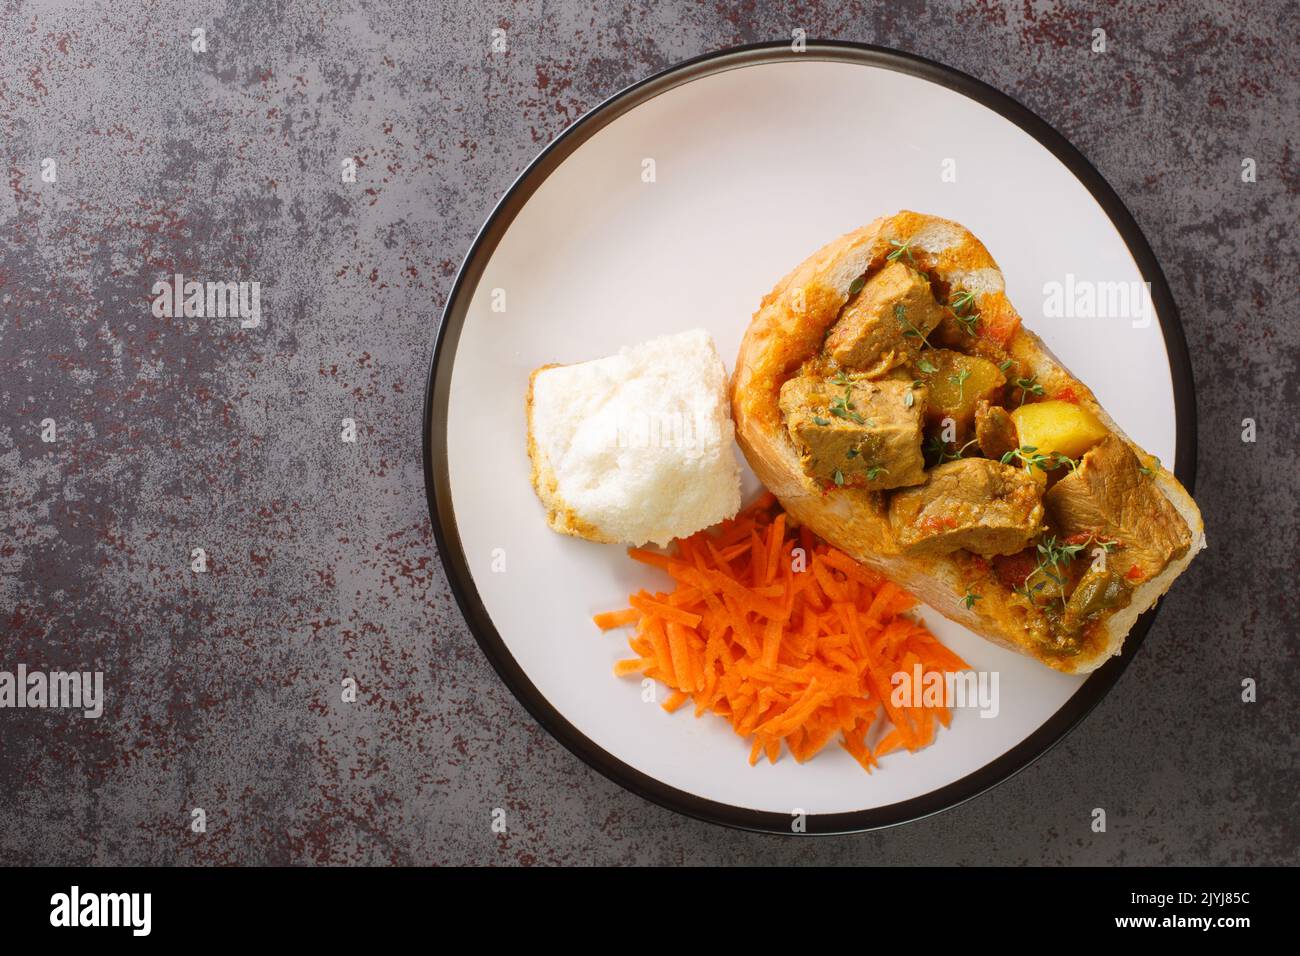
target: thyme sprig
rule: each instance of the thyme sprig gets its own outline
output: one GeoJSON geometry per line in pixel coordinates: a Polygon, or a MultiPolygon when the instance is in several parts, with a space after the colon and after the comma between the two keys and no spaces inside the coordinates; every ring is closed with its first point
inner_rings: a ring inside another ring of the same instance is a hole
{"type": "Polygon", "coordinates": [[[977,439],[972,439],[952,453],[947,450],[950,443],[944,441],[937,435],[932,435],[924,444],[924,454],[934,457],[936,466],[943,464],[948,461],[955,461],[963,458],[966,450],[977,443],[977,439]]]}
{"type": "Polygon", "coordinates": [[[1065,583],[1065,575],[1062,569],[1071,563],[1078,554],[1085,549],[1085,544],[1058,544],[1056,536],[1049,536],[1038,543],[1036,547],[1038,558],[1036,571],[1056,583],[1059,589],[1059,595],[1062,611],[1066,610],[1065,583]]]}
{"type": "Polygon", "coordinates": [[[856,406],[851,399],[851,385],[846,384],[842,395],[836,396],[831,402],[829,408],[830,415],[852,421],[857,424],[865,424],[866,420],[855,411],[856,406]]]}
{"type": "Polygon", "coordinates": [[[885,258],[890,261],[896,261],[905,255],[909,263],[915,262],[911,250],[912,242],[911,238],[904,242],[894,239],[889,240],[891,246],[896,247],[885,258]]]}
{"type": "Polygon", "coordinates": [[[949,377],[949,381],[959,386],[959,403],[964,404],[964,385],[971,373],[969,368],[962,368],[959,373],[949,377]]]}
{"type": "Polygon", "coordinates": [[[894,305],[893,313],[895,318],[904,328],[904,337],[913,337],[917,338],[928,348],[932,348],[925,334],[918,328],[907,318],[905,306],[901,302],[894,305]]]}
{"type": "Polygon", "coordinates": [[[1016,388],[1020,389],[1020,395],[1019,404],[1023,405],[1028,394],[1032,394],[1036,396],[1042,396],[1045,392],[1043,386],[1037,382],[1036,374],[1026,378],[1019,378],[1015,380],[1014,384],[1016,388]]]}
{"type": "Polygon", "coordinates": [[[1002,464],[1011,464],[1017,460],[1024,464],[1026,471],[1032,471],[1035,467],[1044,472],[1066,466],[1073,471],[1077,468],[1077,461],[1057,452],[1047,454],[1039,452],[1036,446],[1025,445],[1005,453],[1000,460],[1002,464]]]}
{"type": "Polygon", "coordinates": [[[975,293],[967,291],[961,291],[951,297],[949,304],[959,325],[968,336],[974,337],[978,330],[980,313],[973,309],[975,293]]]}

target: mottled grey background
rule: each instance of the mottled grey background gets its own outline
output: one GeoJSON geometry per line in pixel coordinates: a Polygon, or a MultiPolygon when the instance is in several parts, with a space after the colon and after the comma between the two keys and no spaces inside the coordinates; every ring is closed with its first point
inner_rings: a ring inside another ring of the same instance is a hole
{"type": "Polygon", "coordinates": [[[110,688],[109,714],[95,722],[58,712],[0,710],[0,861],[14,863],[1258,863],[1296,860],[1297,424],[1297,4],[1290,2],[1083,5],[808,2],[796,5],[631,1],[594,13],[588,3],[106,3],[66,9],[42,3],[0,2],[0,666],[103,668],[110,688]],[[1149,237],[1181,306],[1199,391],[1199,493],[1212,545],[1170,596],[1145,646],[1112,694],[1063,745],[1009,783],[958,809],[900,829],[850,838],[796,840],[737,833],[684,819],[620,790],[577,760],[534,724],[486,664],[450,597],[432,540],[420,468],[421,393],[437,317],[464,251],[497,198],[548,139],[615,90],[677,60],[736,43],[787,37],[799,25],[811,36],[862,40],[916,52],[969,72],[1024,102],[1071,139],[1117,189],[1149,237]],[[262,282],[264,327],[245,333],[232,321],[152,318],[149,289],[157,276],[173,272],[262,282]],[[350,673],[362,686],[358,705],[339,704],[339,681],[350,673]],[[355,446],[338,441],[339,420],[352,416],[362,431],[355,446]],[[193,546],[209,550],[211,574],[187,570],[193,546]],[[340,183],[339,160],[360,157],[358,183],[340,183]],[[1259,703],[1239,702],[1242,676],[1259,680],[1259,703]],[[190,808],[208,811],[207,835],[188,832],[190,808]],[[493,835],[489,812],[506,807],[511,831],[493,835]],[[1109,833],[1091,833],[1089,811],[1108,809],[1109,833]],[[510,52],[490,54],[490,30],[505,28],[510,52]],[[1239,181],[1242,157],[1258,160],[1258,183],[1239,181]],[[1090,53],[1092,27],[1108,31],[1109,52],[1090,53]],[[57,420],[58,443],[39,441],[40,420],[57,420]],[[1239,440],[1246,416],[1259,420],[1259,442],[1239,440]],[[57,159],[58,183],[40,181],[42,158],[57,159]],[[208,52],[191,52],[191,28],[207,29],[208,52]]]}

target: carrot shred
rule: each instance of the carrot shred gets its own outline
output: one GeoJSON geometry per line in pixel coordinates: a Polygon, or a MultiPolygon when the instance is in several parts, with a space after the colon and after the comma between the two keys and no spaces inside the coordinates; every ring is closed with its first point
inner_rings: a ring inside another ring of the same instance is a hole
{"type": "Polygon", "coordinates": [[[629,596],[629,603],[637,610],[644,614],[652,615],[665,621],[669,621],[689,627],[696,627],[700,622],[700,616],[654,599],[642,592],[629,596]]]}
{"type": "Polygon", "coordinates": [[[663,709],[670,713],[674,712],[684,704],[688,698],[686,694],[674,689],[667,699],[661,705],[663,709]]]}
{"type": "Polygon", "coordinates": [[[873,757],[877,759],[895,750],[904,745],[904,739],[899,729],[894,729],[885,734],[877,745],[873,753],[873,757]]]}
{"type": "Polygon", "coordinates": [[[775,575],[784,540],[785,513],[778,514],[768,529],[768,551],[765,563],[765,576],[764,583],[771,584],[775,575]]]}
{"type": "Polygon", "coordinates": [[[751,568],[751,588],[767,583],[767,561],[768,553],[756,527],[751,532],[751,552],[753,556],[751,568]]]}
{"type": "Polygon", "coordinates": [[[599,613],[593,616],[592,620],[603,632],[611,629],[636,623],[642,612],[633,607],[621,610],[599,613]]]}
{"type": "Polygon", "coordinates": [[[618,661],[613,670],[619,676],[647,675],[671,689],[661,706],[671,713],[692,700],[697,718],[708,712],[727,720],[738,735],[750,739],[749,763],[776,762],[785,749],[800,763],[817,756],[838,733],[841,747],[867,773],[879,767],[878,759],[897,750],[916,751],[930,744],[952,720],[948,706],[923,705],[919,696],[900,706],[893,698],[893,676],[955,672],[968,669],[966,662],[936,639],[921,622],[902,616],[917,603],[909,594],[818,538],[804,525],[793,526],[770,493],[715,528],[677,541],[668,554],[641,548],[628,549],[630,558],[667,572],[675,584],[669,593],[636,592],[628,598],[629,607],[592,616],[601,630],[636,625],[627,640],[636,657],[618,661]]]}
{"type": "Polygon", "coordinates": [[[680,565],[684,563],[678,559],[642,548],[629,548],[628,555],[634,560],[668,571],[673,565],[680,565]]]}
{"type": "Polygon", "coordinates": [[[649,618],[650,638],[654,652],[657,667],[664,676],[666,682],[671,685],[676,683],[676,672],[673,665],[671,650],[663,624],[656,618],[649,618]]]}
{"type": "Polygon", "coordinates": [[[626,676],[630,674],[641,673],[650,668],[655,666],[656,662],[653,658],[640,657],[640,658],[621,660],[615,663],[614,672],[616,676],[626,676]]]}

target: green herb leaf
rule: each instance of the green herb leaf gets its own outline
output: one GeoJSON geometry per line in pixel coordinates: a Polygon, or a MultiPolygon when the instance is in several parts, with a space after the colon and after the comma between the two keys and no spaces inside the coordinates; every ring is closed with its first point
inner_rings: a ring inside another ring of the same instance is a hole
{"type": "Polygon", "coordinates": [[[833,475],[833,479],[836,485],[842,487],[844,484],[844,477],[841,470],[836,469],[833,475]]]}
{"type": "Polygon", "coordinates": [[[860,276],[852,282],[849,288],[849,292],[850,296],[858,294],[865,285],[865,277],[860,276]]]}
{"type": "Polygon", "coordinates": [[[973,309],[975,293],[967,291],[959,291],[950,298],[949,304],[959,325],[968,336],[974,337],[978,329],[980,314],[973,309]]]}
{"type": "Polygon", "coordinates": [[[980,313],[974,313],[965,316],[957,315],[954,316],[964,332],[969,336],[974,338],[977,333],[980,317],[980,313]]]}
{"type": "Polygon", "coordinates": [[[913,337],[917,338],[928,348],[932,347],[923,332],[907,319],[906,310],[902,303],[896,303],[893,310],[894,316],[899,323],[904,326],[904,337],[913,337]]]}
{"type": "Polygon", "coordinates": [[[1063,566],[1068,565],[1086,547],[1086,542],[1072,545],[1058,544],[1056,536],[1050,536],[1037,543],[1036,550],[1039,556],[1035,573],[1040,573],[1060,586],[1060,599],[1062,612],[1066,611],[1066,601],[1064,590],[1065,577],[1061,570],[1063,566]]]}
{"type": "Polygon", "coordinates": [[[862,416],[853,410],[855,407],[851,400],[851,388],[846,384],[843,395],[833,398],[829,407],[830,414],[843,419],[853,421],[858,424],[864,424],[865,420],[862,416]]]}
{"type": "Polygon", "coordinates": [[[949,302],[949,306],[960,315],[970,308],[974,301],[975,295],[973,292],[965,291],[961,291],[952,296],[949,302]]]}
{"type": "Polygon", "coordinates": [[[901,242],[895,239],[890,239],[890,245],[896,247],[885,257],[890,261],[896,261],[901,257],[905,255],[909,262],[914,262],[913,256],[911,250],[912,240],[901,242]]]}
{"type": "Polygon", "coordinates": [[[813,415],[813,420],[816,425],[824,427],[831,424],[830,420],[820,417],[822,416],[813,415]]]}
{"type": "Polygon", "coordinates": [[[921,358],[918,363],[918,367],[923,373],[932,374],[938,372],[938,367],[925,358],[921,358]]]}
{"type": "Polygon", "coordinates": [[[1044,393],[1044,387],[1036,381],[1036,374],[1028,378],[1018,378],[1015,382],[1015,387],[1020,388],[1020,405],[1023,405],[1028,394],[1033,394],[1041,397],[1044,393]]]}
{"type": "Polygon", "coordinates": [[[923,444],[923,453],[934,457],[934,465],[940,465],[948,461],[954,461],[962,459],[967,449],[977,444],[977,439],[972,439],[954,452],[948,452],[948,443],[943,441],[938,435],[933,435],[923,444]]]}
{"type": "Polygon", "coordinates": [[[964,384],[971,374],[969,369],[963,368],[958,374],[949,377],[949,381],[959,386],[959,403],[964,403],[964,384]]]}
{"type": "Polygon", "coordinates": [[[1002,455],[1001,460],[1003,464],[1010,464],[1017,459],[1024,464],[1026,471],[1032,471],[1035,467],[1044,472],[1068,465],[1073,471],[1078,464],[1072,459],[1060,453],[1045,454],[1039,453],[1036,446],[1026,445],[1002,455]]]}

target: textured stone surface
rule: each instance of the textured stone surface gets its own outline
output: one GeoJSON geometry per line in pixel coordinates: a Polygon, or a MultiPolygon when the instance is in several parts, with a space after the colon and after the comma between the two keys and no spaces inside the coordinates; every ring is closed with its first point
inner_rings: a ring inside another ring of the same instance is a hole
{"type": "Polygon", "coordinates": [[[48,711],[0,711],[0,862],[191,863],[1222,863],[1295,862],[1297,557],[1297,351],[1297,6],[1294,2],[1078,4],[716,4],[636,0],[599,13],[583,3],[473,4],[104,4],[68,13],[38,2],[0,4],[0,664],[104,669],[113,712],[97,722],[48,711]],[[419,461],[423,381],[437,317],[460,259],[492,204],[542,144],[611,92],[676,60],[735,43],[787,37],[799,25],[811,35],[892,45],[952,64],[1019,98],[1071,139],[1115,187],[1148,235],[1181,305],[1199,390],[1199,496],[1213,542],[1167,602],[1145,647],[1111,695],[1061,746],[998,790],[931,820],[862,837],[799,841],[731,832],[675,816],[613,786],[540,731],[490,670],[451,599],[432,542],[419,461]],[[153,319],[150,284],[172,272],[261,281],[265,326],[250,335],[229,320],[153,319]],[[337,703],[344,674],[359,678],[359,705],[337,703]],[[1239,703],[1241,677],[1260,680],[1260,703],[1239,703]],[[360,157],[358,183],[340,184],[339,160],[360,157]],[[208,549],[210,574],[189,572],[193,546],[208,549]],[[491,834],[488,814],[507,807],[510,834],[491,834]],[[206,808],[208,834],[189,833],[190,808],[206,808]],[[1108,808],[1110,832],[1091,833],[1088,812],[1108,808]],[[489,53],[490,30],[507,29],[509,53],[489,53]],[[360,424],[357,445],[337,440],[345,416],[360,424]],[[1108,30],[1108,53],[1088,51],[1093,26],[1108,30]],[[1259,442],[1240,442],[1241,419],[1259,420],[1259,442]],[[1258,184],[1238,179],[1245,156],[1258,160],[1258,184]],[[191,52],[191,28],[207,29],[208,52],[191,52]],[[40,180],[42,158],[57,159],[57,183],[40,180]],[[40,441],[42,419],[56,419],[59,441],[40,441]]]}

